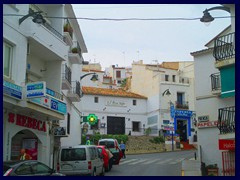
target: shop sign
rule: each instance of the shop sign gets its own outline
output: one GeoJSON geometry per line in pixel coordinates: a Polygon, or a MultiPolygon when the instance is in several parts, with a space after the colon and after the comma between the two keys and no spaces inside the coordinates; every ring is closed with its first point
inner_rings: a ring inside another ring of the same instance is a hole
{"type": "Polygon", "coordinates": [[[235,140],[220,139],[219,140],[219,150],[234,150],[235,148],[235,140]]]}
{"type": "Polygon", "coordinates": [[[19,126],[25,127],[33,129],[40,131],[46,132],[46,121],[37,120],[33,118],[26,116],[18,114],[10,113],[8,115],[8,122],[14,124],[14,123],[19,126]]]}
{"type": "Polygon", "coordinates": [[[42,97],[46,95],[46,82],[32,82],[34,83],[30,83],[26,84],[26,96],[27,98],[31,98],[42,97]]]}
{"type": "Polygon", "coordinates": [[[184,110],[175,110],[175,116],[180,116],[191,117],[193,112],[192,111],[184,110]]]}
{"type": "Polygon", "coordinates": [[[209,121],[207,122],[199,122],[197,125],[198,128],[202,128],[211,127],[216,127],[218,125],[218,121],[209,121]]]}
{"type": "Polygon", "coordinates": [[[66,136],[66,127],[55,127],[54,130],[54,136],[66,136]]]}
{"type": "Polygon", "coordinates": [[[125,102],[123,102],[112,100],[108,100],[106,103],[107,106],[111,106],[122,107],[126,107],[127,106],[125,102]]]}
{"type": "Polygon", "coordinates": [[[47,95],[45,97],[33,98],[28,100],[34,103],[47,108],[62,114],[66,114],[67,110],[67,108],[65,103],[58,100],[54,98],[47,95]]]}
{"type": "Polygon", "coordinates": [[[198,116],[198,122],[204,122],[209,121],[209,116],[207,115],[203,116],[198,116]]]}
{"type": "Polygon", "coordinates": [[[4,80],[3,83],[3,94],[7,95],[16,99],[21,100],[22,98],[22,87],[12,83],[4,80]]]}

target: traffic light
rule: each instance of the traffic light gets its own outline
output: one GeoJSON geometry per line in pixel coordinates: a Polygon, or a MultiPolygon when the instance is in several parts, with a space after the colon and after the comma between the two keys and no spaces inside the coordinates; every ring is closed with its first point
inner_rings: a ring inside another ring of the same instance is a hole
{"type": "Polygon", "coordinates": [[[94,114],[89,114],[87,117],[87,121],[88,121],[90,125],[95,125],[98,121],[98,117],[94,114]]]}

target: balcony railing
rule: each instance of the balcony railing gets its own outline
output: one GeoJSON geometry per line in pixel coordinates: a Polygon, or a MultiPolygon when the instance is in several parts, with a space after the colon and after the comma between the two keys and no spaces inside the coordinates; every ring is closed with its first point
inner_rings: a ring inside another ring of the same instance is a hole
{"type": "Polygon", "coordinates": [[[183,102],[176,101],[175,103],[175,107],[178,109],[189,109],[189,105],[187,101],[181,101],[183,102]]]}
{"type": "Polygon", "coordinates": [[[235,133],[235,106],[231,106],[233,107],[220,108],[218,111],[218,127],[220,131],[220,134],[235,133]]]}
{"type": "Polygon", "coordinates": [[[213,73],[215,74],[211,74],[210,78],[211,76],[211,81],[212,91],[216,91],[221,90],[221,84],[220,73],[213,73]]]}
{"type": "Polygon", "coordinates": [[[62,67],[62,89],[70,89],[71,87],[71,73],[72,75],[71,70],[66,64],[63,64],[62,67]]]}
{"type": "Polygon", "coordinates": [[[68,92],[67,97],[73,102],[79,102],[81,97],[81,91],[80,82],[78,81],[73,81],[72,83],[72,87],[68,92]]]}
{"type": "Polygon", "coordinates": [[[216,38],[214,42],[214,47],[213,56],[215,57],[216,61],[220,61],[231,58],[235,57],[235,33],[232,33],[216,38]]]}

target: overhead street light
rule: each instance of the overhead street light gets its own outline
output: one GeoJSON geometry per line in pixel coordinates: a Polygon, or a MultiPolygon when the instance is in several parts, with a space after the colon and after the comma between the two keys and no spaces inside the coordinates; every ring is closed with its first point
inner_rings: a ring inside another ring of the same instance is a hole
{"type": "Polygon", "coordinates": [[[212,22],[214,19],[210,14],[209,11],[214,10],[224,10],[230,13],[230,8],[222,6],[216,6],[218,7],[214,7],[204,10],[203,13],[204,15],[203,16],[200,20],[201,22],[208,23],[212,22]]]}
{"type": "Polygon", "coordinates": [[[31,20],[35,23],[40,24],[44,24],[46,21],[41,14],[42,12],[43,11],[35,12],[31,11],[33,12],[28,12],[30,13],[26,15],[19,19],[19,25],[25,20],[29,17],[31,16],[32,18],[33,16],[33,20],[31,20]]]}
{"type": "Polygon", "coordinates": [[[81,80],[85,77],[89,75],[93,75],[91,79],[90,80],[94,82],[97,81],[98,81],[98,75],[94,72],[95,73],[90,73],[84,74],[84,75],[80,77],[80,81],[81,80]]]}

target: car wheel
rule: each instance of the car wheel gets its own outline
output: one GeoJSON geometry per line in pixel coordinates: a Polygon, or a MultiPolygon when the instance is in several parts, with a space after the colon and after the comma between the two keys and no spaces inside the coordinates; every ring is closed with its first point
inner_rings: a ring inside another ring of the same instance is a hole
{"type": "Polygon", "coordinates": [[[105,167],[103,165],[102,169],[102,173],[101,171],[100,176],[104,176],[105,174],[105,167]]]}
{"type": "Polygon", "coordinates": [[[97,171],[93,170],[92,176],[96,176],[96,172],[97,171]]]}

